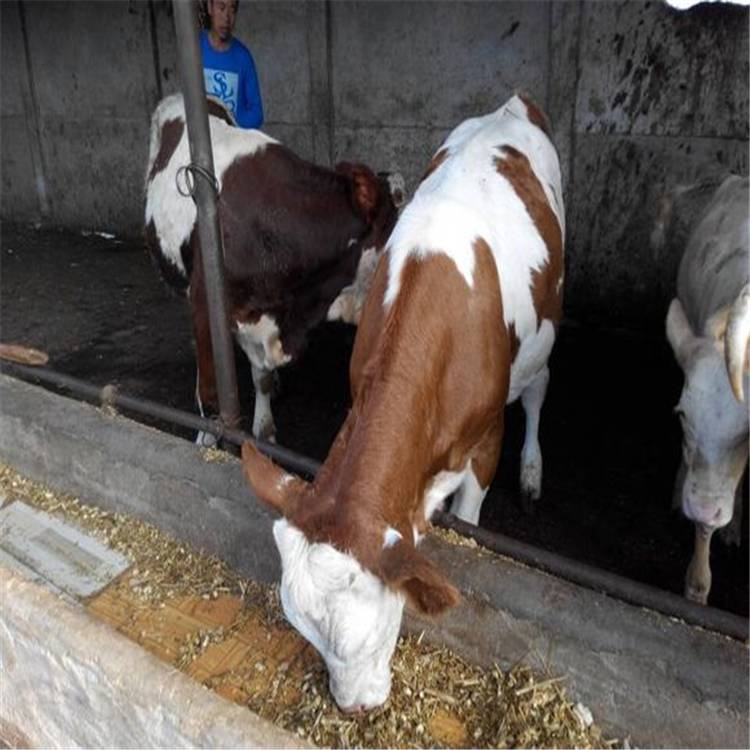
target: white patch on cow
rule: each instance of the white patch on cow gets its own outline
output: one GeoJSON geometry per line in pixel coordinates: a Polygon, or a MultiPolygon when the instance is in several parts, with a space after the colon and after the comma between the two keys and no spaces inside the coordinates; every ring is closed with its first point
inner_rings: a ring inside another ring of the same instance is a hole
{"type": "Polygon", "coordinates": [[[384,536],[383,549],[388,548],[393,546],[397,543],[403,538],[401,534],[393,527],[389,526],[384,532],[384,536]]]}
{"type": "Polygon", "coordinates": [[[384,702],[390,691],[391,680],[389,663],[397,641],[404,604],[403,596],[395,593],[373,574],[363,568],[353,556],[339,551],[328,544],[309,542],[301,531],[285,519],[274,522],[273,533],[282,562],[281,601],[287,619],[319,652],[326,663],[329,673],[331,691],[338,705],[344,709],[372,708],[384,702]]]}
{"type": "MultiPolygon", "coordinates": [[[[276,430],[271,407],[271,388],[263,388],[269,377],[269,370],[259,368],[252,364],[251,368],[255,393],[255,406],[252,432],[255,437],[264,439],[274,443],[276,430]]],[[[292,480],[289,475],[284,475],[284,481],[292,480]]]]}
{"type": "MultiPolygon", "coordinates": [[[[161,130],[165,123],[176,119],[184,123],[185,118],[182,94],[176,94],[163,99],[152,116],[146,189],[145,223],[153,222],[163,256],[178,268],[182,276],[186,274],[180,251],[191,235],[197,214],[192,198],[181,195],[177,189],[176,180],[178,170],[191,162],[186,128],[167,165],[149,181],[149,176],[160,147],[161,130]]],[[[235,128],[218,118],[211,116],[209,120],[215,172],[220,191],[225,172],[236,159],[261,152],[270,144],[278,142],[259,131],[235,128]]]]}
{"type": "Polygon", "coordinates": [[[417,546],[421,541],[424,535],[420,533],[416,525],[413,525],[413,537],[415,546],[417,546]]]}
{"type": "MultiPolygon", "coordinates": [[[[200,430],[197,433],[195,441],[196,445],[206,448],[215,447],[218,443],[218,438],[212,433],[200,430]]],[[[200,374],[196,372],[195,400],[201,417],[205,418],[205,414],[204,409],[200,395],[199,383],[200,379],[200,374]]]]}
{"type": "Polygon", "coordinates": [[[429,520],[436,509],[440,507],[444,500],[460,486],[466,475],[466,468],[462,471],[457,472],[445,471],[441,471],[428,482],[425,492],[423,504],[425,520],[429,520]]]}
{"type": "MultiPolygon", "coordinates": [[[[357,325],[360,319],[364,302],[370,289],[377,265],[380,257],[375,247],[370,247],[363,251],[360,258],[354,282],[343,288],[338,296],[331,305],[327,313],[327,320],[332,321],[338,320],[357,325]]],[[[356,243],[356,239],[349,241],[356,243]]]]}
{"type": "Polygon", "coordinates": [[[496,170],[495,160],[504,158],[501,147],[506,145],[516,149],[527,157],[564,234],[565,226],[559,163],[554,146],[543,132],[528,121],[526,106],[518,97],[514,97],[494,113],[464,122],[453,131],[441,148],[448,151],[448,157],[419,187],[413,199],[403,212],[388,242],[389,276],[384,303],[389,306],[398,296],[402,268],[409,258],[441,253],[451,258],[468,285],[472,289],[475,258],[473,245],[479,236],[488,243],[498,268],[505,324],[514,326],[520,342],[537,331],[538,322],[531,291],[533,272],[542,268],[548,259],[548,250],[536,226],[510,181],[496,170]]]}
{"type": "Polygon", "coordinates": [[[482,488],[469,462],[462,484],[457,490],[451,505],[451,513],[462,520],[473,525],[478,525],[482,505],[489,487],[482,488]]]}
{"type": "Polygon", "coordinates": [[[556,335],[555,328],[550,320],[544,319],[538,330],[522,339],[515,360],[512,364],[509,393],[506,403],[513,403],[531,384],[546,365],[555,341],[556,335]]]}
{"type": "Polygon", "coordinates": [[[542,455],[538,437],[540,414],[544,401],[549,380],[549,368],[545,365],[533,380],[522,392],[521,398],[526,417],[525,436],[521,456],[520,486],[523,493],[533,499],[538,499],[541,495],[542,467],[542,455]]]}
{"type": "Polygon", "coordinates": [[[256,323],[238,323],[235,334],[239,344],[252,364],[259,369],[273,370],[288,363],[292,357],[284,352],[279,330],[274,318],[267,314],[263,314],[256,323]]]}

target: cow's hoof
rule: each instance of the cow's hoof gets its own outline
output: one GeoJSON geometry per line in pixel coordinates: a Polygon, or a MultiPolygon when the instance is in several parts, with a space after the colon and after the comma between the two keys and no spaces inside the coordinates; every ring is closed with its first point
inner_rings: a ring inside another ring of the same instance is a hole
{"type": "Polygon", "coordinates": [[[699,576],[691,576],[689,570],[685,582],[684,595],[686,599],[702,605],[706,605],[711,586],[711,582],[710,577],[707,581],[699,576]]]}
{"type": "Polygon", "coordinates": [[[522,504],[527,513],[529,508],[533,510],[534,504],[541,496],[542,470],[541,460],[532,460],[525,463],[522,462],[520,476],[520,485],[522,496],[522,504]]]}
{"type": "Polygon", "coordinates": [[[707,605],[708,595],[709,591],[703,587],[688,585],[686,585],[684,595],[687,600],[703,605],[707,605]]]}
{"type": "Polygon", "coordinates": [[[204,448],[208,448],[215,447],[218,442],[216,436],[209,432],[199,431],[197,434],[195,441],[196,445],[204,448]]]}

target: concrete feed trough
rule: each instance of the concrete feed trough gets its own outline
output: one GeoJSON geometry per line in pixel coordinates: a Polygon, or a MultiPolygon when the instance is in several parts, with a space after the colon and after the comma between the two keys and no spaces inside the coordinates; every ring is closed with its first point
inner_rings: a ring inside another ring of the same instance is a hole
{"type": "MultiPolygon", "coordinates": [[[[505,668],[533,652],[545,655],[554,674],[567,674],[570,695],[592,709],[597,721],[610,736],[629,737],[638,746],[707,747],[748,747],[748,664],[745,644],[624,603],[479,549],[450,545],[433,535],[425,543],[426,552],[444,569],[465,594],[462,605],[437,624],[407,618],[406,629],[427,630],[427,637],[442,641],[470,660],[490,667],[494,662],[505,668]]],[[[270,530],[273,518],[251,497],[236,460],[208,464],[192,444],[5,376],[0,376],[0,459],[27,476],[72,493],[107,510],[129,513],[220,557],[248,576],[267,583],[279,579],[278,559],[270,530]]],[[[67,614],[62,627],[77,627],[67,614]]]]}

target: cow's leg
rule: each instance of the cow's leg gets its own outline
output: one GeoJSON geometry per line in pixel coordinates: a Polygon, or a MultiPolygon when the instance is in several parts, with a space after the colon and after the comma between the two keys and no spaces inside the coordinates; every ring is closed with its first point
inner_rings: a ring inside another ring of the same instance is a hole
{"type": "Polygon", "coordinates": [[[677,472],[673,488],[672,503],[672,509],[681,509],[684,484],[687,472],[687,467],[683,458],[681,458],[680,465],[677,472]]]}
{"type": "Polygon", "coordinates": [[[455,492],[451,506],[451,512],[460,519],[474,525],[478,525],[482,504],[489,488],[490,483],[495,473],[499,459],[502,436],[502,423],[487,435],[474,452],[468,466],[467,475],[462,484],[455,492]]]}
{"type": "Polygon", "coordinates": [[[526,417],[525,437],[521,455],[520,484],[524,509],[528,511],[533,510],[533,501],[538,500],[541,494],[542,470],[542,456],[538,438],[539,422],[541,409],[544,401],[549,380],[549,370],[546,364],[521,394],[522,403],[526,417]]]}
{"type": "MultiPolygon", "coordinates": [[[[205,294],[201,282],[195,282],[191,285],[189,296],[193,321],[193,327],[196,350],[197,371],[196,376],[196,403],[202,417],[212,416],[218,412],[218,401],[209,318],[205,294]]],[[[196,444],[206,447],[216,446],[217,441],[214,435],[200,430],[196,437],[196,444]]]]}
{"type": "Polygon", "coordinates": [[[702,604],[706,604],[711,585],[710,554],[710,544],[714,529],[701,524],[695,523],[695,539],[693,555],[687,570],[685,584],[685,597],[690,600],[702,604]]]}
{"type": "Polygon", "coordinates": [[[269,441],[274,442],[276,430],[271,408],[271,398],[273,390],[274,376],[274,371],[258,367],[252,364],[252,374],[255,391],[255,407],[252,432],[255,437],[269,441]]]}

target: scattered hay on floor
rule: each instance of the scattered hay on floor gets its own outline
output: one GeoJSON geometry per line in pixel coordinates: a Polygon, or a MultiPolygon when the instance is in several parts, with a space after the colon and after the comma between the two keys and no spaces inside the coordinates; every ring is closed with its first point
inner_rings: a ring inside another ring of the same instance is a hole
{"type": "Polygon", "coordinates": [[[210,447],[204,447],[199,450],[204,461],[211,463],[228,463],[236,459],[229,453],[219,448],[214,446],[210,447]]]}
{"type": "MultiPolygon", "coordinates": [[[[469,664],[446,648],[423,642],[422,637],[400,637],[392,662],[393,683],[390,697],[382,707],[363,715],[345,716],[336,707],[328,691],[327,674],[321,661],[294,686],[299,696],[290,704],[272,700],[290,678],[280,666],[267,679],[273,690],[244,699],[246,705],[260,715],[314,744],[339,748],[360,747],[473,747],[478,748],[543,747],[616,747],[618,743],[604,738],[585,707],[566,698],[565,680],[520,664],[505,672],[497,666],[488,670],[469,664]]],[[[188,636],[175,659],[175,666],[186,671],[207,648],[224,641],[241,628],[252,612],[262,617],[266,626],[285,627],[276,587],[264,586],[239,576],[217,558],[201,554],[151,526],[121,514],[106,512],[84,504],[73,496],[55,492],[16,473],[10,467],[0,464],[0,490],[10,499],[20,499],[44,511],[61,515],[134,560],[132,574],[113,585],[127,587],[146,608],[159,608],[167,598],[196,595],[211,600],[225,594],[238,597],[244,602],[230,626],[197,630],[188,636]]],[[[438,534],[452,543],[464,543],[456,532],[440,530],[438,534]]],[[[246,666],[247,680],[259,665],[250,659],[246,666]]],[[[245,679],[235,670],[220,679],[245,679]]],[[[216,688],[220,681],[209,677],[204,684],[216,688]]]]}

